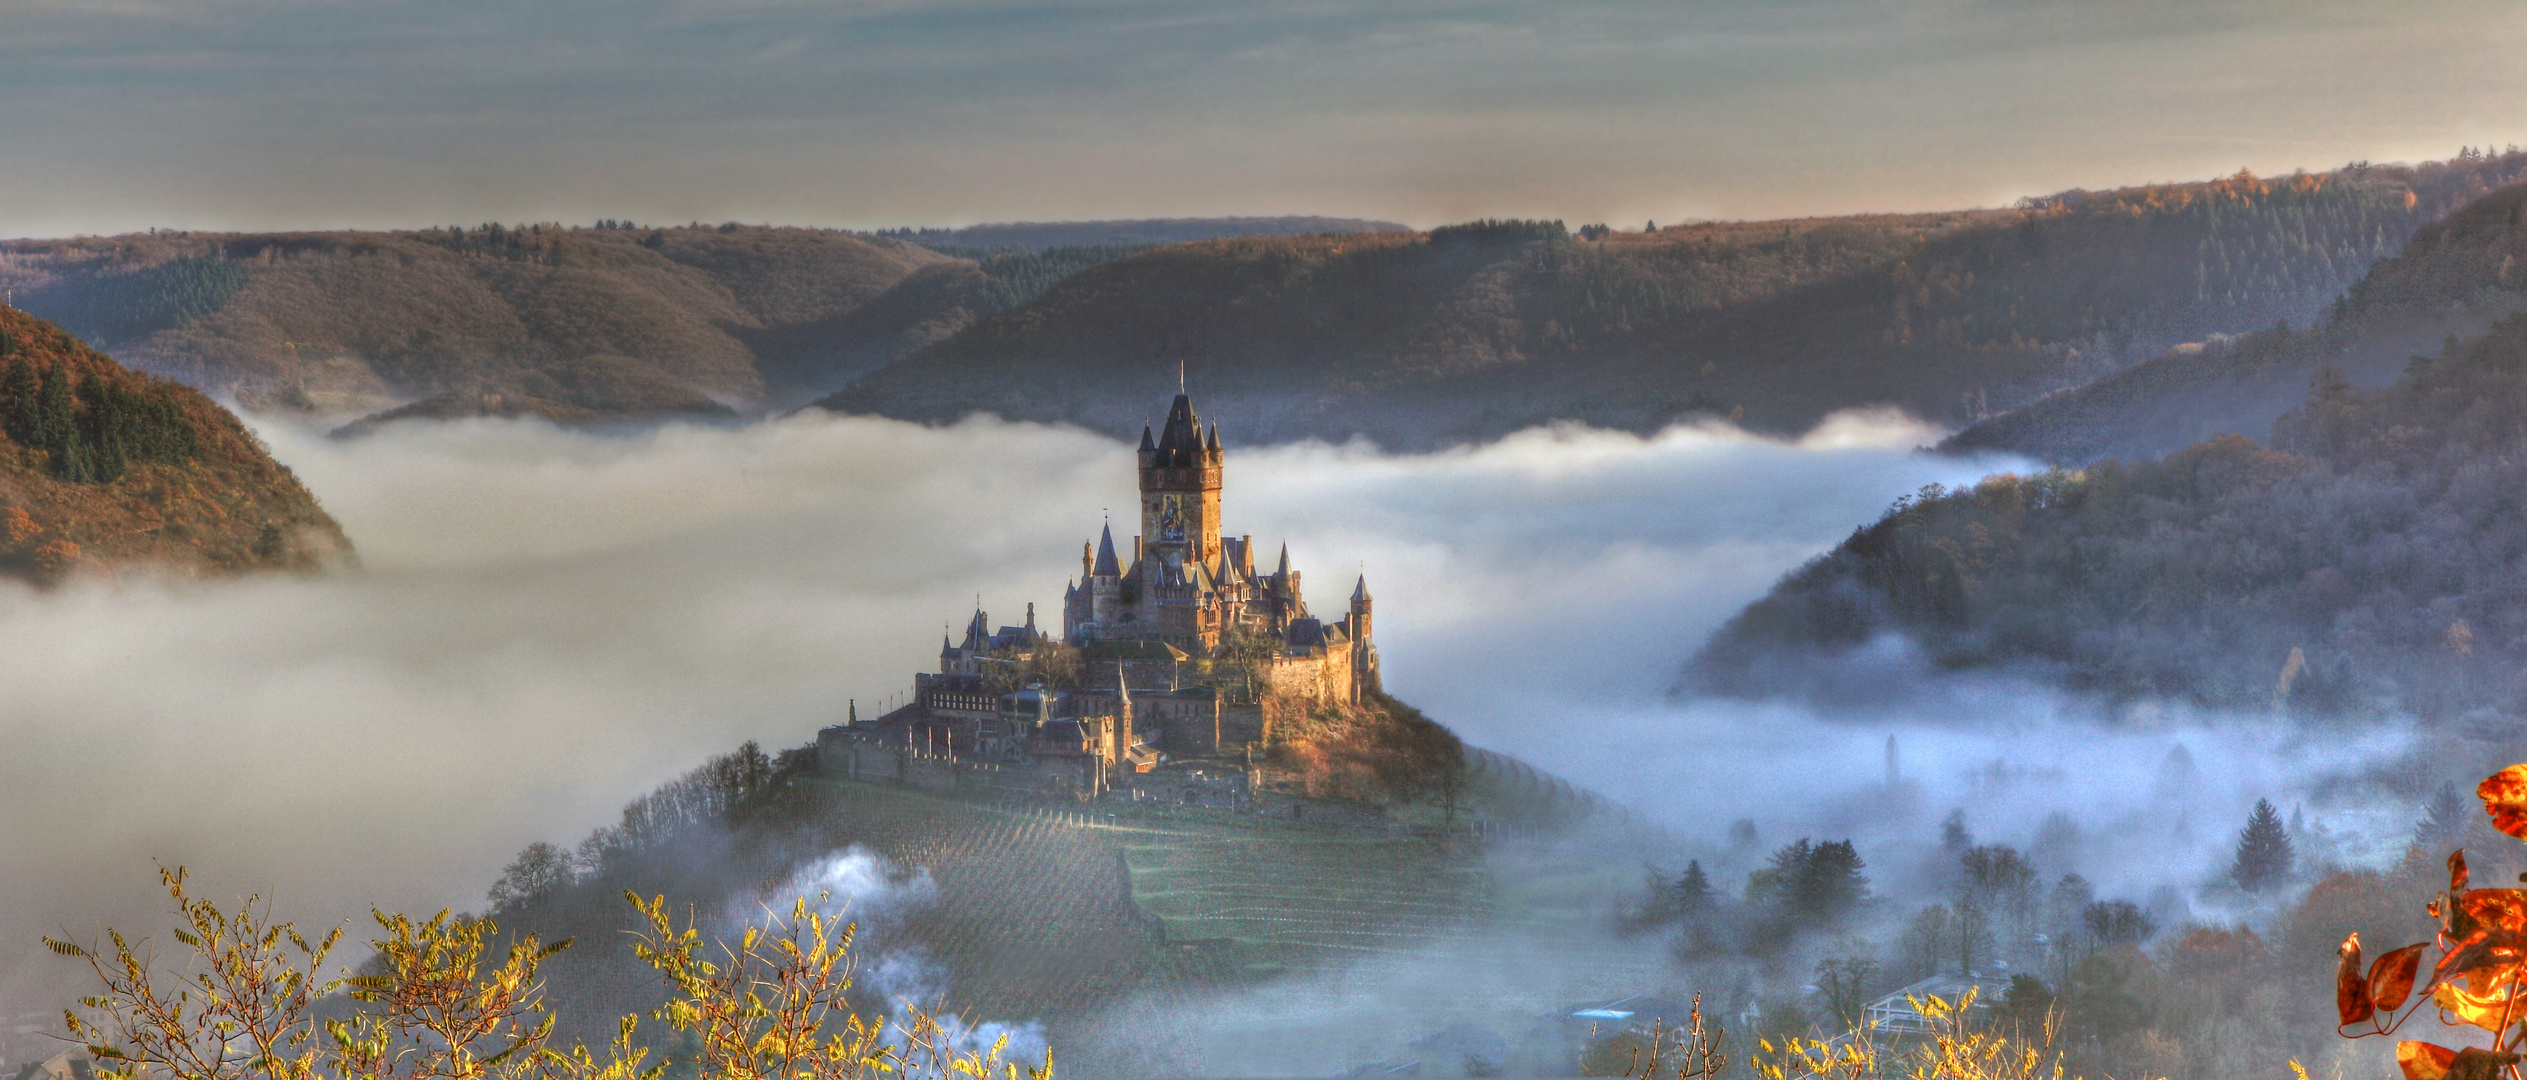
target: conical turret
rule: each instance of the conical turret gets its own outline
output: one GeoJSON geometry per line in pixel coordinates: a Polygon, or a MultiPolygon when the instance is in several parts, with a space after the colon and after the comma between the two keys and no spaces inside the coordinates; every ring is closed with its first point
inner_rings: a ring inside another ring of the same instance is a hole
{"type": "Polygon", "coordinates": [[[1122,572],[1116,555],[1112,537],[1110,522],[1102,530],[1095,560],[1091,572],[1091,577],[1120,577],[1122,572]]]}
{"type": "Polygon", "coordinates": [[[1178,394],[1173,401],[1154,448],[1156,455],[1155,465],[1167,468],[1194,468],[1200,465],[1204,448],[1201,424],[1186,394],[1178,394]]]}

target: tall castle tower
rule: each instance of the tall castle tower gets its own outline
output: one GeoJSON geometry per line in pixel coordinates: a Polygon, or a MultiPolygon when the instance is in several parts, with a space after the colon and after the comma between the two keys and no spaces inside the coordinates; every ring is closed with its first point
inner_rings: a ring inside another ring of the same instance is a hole
{"type": "Polygon", "coordinates": [[[1173,402],[1162,430],[1154,441],[1146,427],[1138,455],[1142,521],[1141,535],[1150,553],[1172,569],[1213,564],[1221,554],[1220,519],[1223,455],[1215,424],[1206,435],[1187,395],[1179,394],[1173,402]]]}

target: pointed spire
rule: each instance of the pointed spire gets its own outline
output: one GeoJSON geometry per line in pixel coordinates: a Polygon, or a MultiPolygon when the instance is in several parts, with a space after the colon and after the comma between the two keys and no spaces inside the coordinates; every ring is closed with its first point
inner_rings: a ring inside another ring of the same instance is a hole
{"type": "Polygon", "coordinates": [[[858,722],[856,707],[856,699],[849,700],[849,709],[846,720],[846,726],[856,726],[858,722]]]}
{"type": "Polygon", "coordinates": [[[1351,598],[1352,603],[1356,606],[1367,603],[1372,599],[1365,585],[1365,574],[1363,573],[1358,580],[1351,598]]]}
{"type": "Polygon", "coordinates": [[[1172,403],[1155,447],[1159,464],[1171,467],[1191,467],[1203,449],[1201,424],[1186,395],[1179,394],[1172,403]]]}
{"type": "Polygon", "coordinates": [[[1116,662],[1118,696],[1120,711],[1124,717],[1129,718],[1132,705],[1124,662],[1119,658],[1116,662]]]}
{"type": "Polygon", "coordinates": [[[1290,572],[1290,560],[1286,540],[1280,550],[1278,565],[1275,576],[1286,580],[1290,572]]]}
{"type": "Polygon", "coordinates": [[[1155,449],[1152,430],[1149,426],[1145,425],[1139,449],[1143,451],[1150,451],[1155,449]]]}
{"type": "Polygon", "coordinates": [[[1110,577],[1121,577],[1121,570],[1112,539],[1110,522],[1102,530],[1095,563],[1091,572],[1093,576],[1110,577]]]}
{"type": "Polygon", "coordinates": [[[1207,449],[1214,454],[1218,453],[1221,448],[1218,431],[1218,426],[1215,419],[1209,426],[1207,449]]]}

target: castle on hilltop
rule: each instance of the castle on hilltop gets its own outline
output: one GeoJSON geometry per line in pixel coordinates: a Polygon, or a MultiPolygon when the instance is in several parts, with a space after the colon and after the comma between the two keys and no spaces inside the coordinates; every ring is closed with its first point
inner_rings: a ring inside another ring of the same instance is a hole
{"type": "Polygon", "coordinates": [[[827,768],[855,778],[1099,797],[1174,766],[1201,779],[1232,771],[1242,790],[1278,710],[1357,704],[1378,688],[1372,600],[1362,575],[1341,618],[1328,622],[1311,615],[1284,543],[1270,572],[1258,572],[1252,535],[1223,536],[1221,514],[1225,454],[1215,422],[1206,429],[1186,395],[1177,395],[1157,432],[1145,428],[1137,454],[1140,524],[1125,560],[1108,523],[1082,550],[1081,575],[1065,588],[1060,636],[1041,631],[1031,602],[1023,625],[995,627],[978,604],[961,637],[942,640],[938,671],[917,673],[907,704],[862,723],[853,704],[847,721],[820,732],[819,753],[827,768]]]}
{"type": "Polygon", "coordinates": [[[1311,617],[1301,594],[1301,575],[1291,568],[1286,542],[1271,573],[1257,574],[1253,536],[1224,537],[1220,531],[1224,454],[1215,422],[1206,433],[1187,396],[1176,396],[1160,433],[1144,429],[1138,454],[1141,532],[1133,538],[1129,565],[1120,560],[1109,522],[1094,546],[1082,544],[1082,577],[1065,591],[1064,637],[1073,642],[1160,642],[1196,656],[1217,656],[1225,643],[1277,645],[1280,661],[1327,657],[1312,674],[1348,700],[1357,700],[1367,672],[1373,671],[1372,604],[1363,576],[1351,594],[1349,614],[1331,625],[1311,617]]]}

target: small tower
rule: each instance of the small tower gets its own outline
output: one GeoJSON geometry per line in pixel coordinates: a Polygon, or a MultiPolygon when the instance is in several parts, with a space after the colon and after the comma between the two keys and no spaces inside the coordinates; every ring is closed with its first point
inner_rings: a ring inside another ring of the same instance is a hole
{"type": "Polygon", "coordinates": [[[1358,580],[1350,599],[1351,631],[1356,641],[1367,642],[1371,636],[1373,600],[1365,586],[1365,573],[1358,580]]]}
{"type": "Polygon", "coordinates": [[[1122,569],[1115,552],[1110,523],[1103,528],[1088,581],[1088,590],[1091,596],[1090,619],[1095,628],[1111,627],[1120,618],[1122,605],[1122,569]]]}
{"type": "Polygon", "coordinates": [[[1134,722],[1133,709],[1124,662],[1120,658],[1116,661],[1118,710],[1106,732],[1101,751],[1101,769],[1109,774],[1119,772],[1123,752],[1133,742],[1134,722]]]}
{"type": "Polygon", "coordinates": [[[1349,628],[1351,637],[1353,702],[1358,702],[1377,686],[1376,671],[1376,651],[1372,640],[1373,600],[1365,585],[1365,573],[1358,580],[1350,600],[1349,628]]]}

